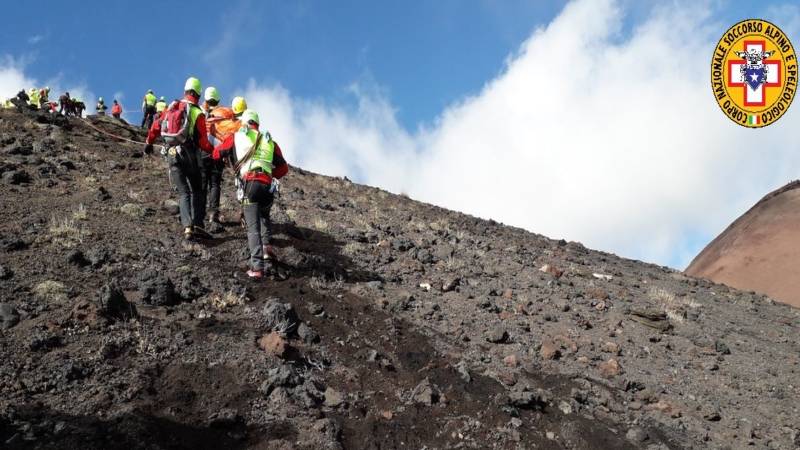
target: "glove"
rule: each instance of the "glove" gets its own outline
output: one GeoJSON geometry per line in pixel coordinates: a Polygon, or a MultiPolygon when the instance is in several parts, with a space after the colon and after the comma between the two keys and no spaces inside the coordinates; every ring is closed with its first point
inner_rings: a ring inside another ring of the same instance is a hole
{"type": "Polygon", "coordinates": [[[148,154],[152,154],[154,150],[154,148],[152,144],[146,144],[145,148],[144,149],[144,153],[150,155],[148,154]]]}
{"type": "Polygon", "coordinates": [[[279,192],[280,187],[280,183],[277,179],[273,179],[270,185],[269,192],[272,194],[279,192]]]}

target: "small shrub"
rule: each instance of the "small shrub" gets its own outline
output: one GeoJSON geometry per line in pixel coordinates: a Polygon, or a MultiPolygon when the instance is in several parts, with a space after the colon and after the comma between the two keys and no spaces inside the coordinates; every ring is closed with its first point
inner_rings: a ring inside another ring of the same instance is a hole
{"type": "Polygon", "coordinates": [[[55,244],[61,245],[67,248],[71,248],[83,242],[83,238],[88,234],[76,224],[75,218],[65,218],[59,219],[55,216],[50,219],[49,234],[51,241],[55,244]]]}
{"type": "Polygon", "coordinates": [[[324,231],[328,230],[329,226],[329,224],[324,220],[320,218],[316,218],[314,222],[314,226],[316,230],[325,232],[324,231]]]}
{"type": "Polygon", "coordinates": [[[62,283],[52,280],[47,280],[36,285],[33,289],[34,294],[36,298],[43,301],[56,303],[65,301],[68,299],[66,286],[62,283]]]}
{"type": "Polygon", "coordinates": [[[79,221],[83,221],[87,220],[88,216],[88,212],[85,206],[81,203],[73,214],[72,218],[75,220],[79,221]]]}

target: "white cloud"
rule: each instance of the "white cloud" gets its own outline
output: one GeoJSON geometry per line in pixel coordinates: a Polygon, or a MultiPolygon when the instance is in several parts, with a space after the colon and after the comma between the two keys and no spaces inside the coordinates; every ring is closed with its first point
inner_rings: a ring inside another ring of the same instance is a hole
{"type": "Polygon", "coordinates": [[[46,38],[44,37],[46,36],[39,34],[29,37],[28,40],[27,40],[29,44],[34,45],[40,42],[46,38]]]}
{"type": "Polygon", "coordinates": [[[429,127],[409,133],[398,124],[393,109],[382,96],[352,90],[356,106],[335,105],[295,98],[280,86],[260,87],[251,81],[244,91],[250,105],[258,110],[293,164],[332,175],[347,175],[359,181],[410,194],[414,198],[521,227],[557,238],[562,237],[630,257],[681,267],[713,236],[766,192],[793,177],[800,158],[793,132],[798,126],[797,105],[779,122],[761,130],[747,130],[729,121],[715,104],[709,83],[709,66],[713,48],[722,30],[704,5],[656,9],[647,19],[622,36],[623,14],[620,4],[612,0],[580,0],[569,4],[548,26],[536,30],[508,62],[505,70],[475,95],[449,107],[429,127]]]}
{"type": "Polygon", "coordinates": [[[16,59],[8,55],[0,57],[0,99],[14,97],[22,89],[50,87],[50,101],[57,101],[62,92],[70,92],[70,96],[81,98],[87,106],[87,113],[93,113],[96,98],[92,91],[83,83],[77,84],[64,82],[61,74],[42,82],[25,74],[25,67],[33,61],[29,58],[16,59]]]}
{"type": "Polygon", "coordinates": [[[15,96],[21,89],[35,85],[35,80],[30,79],[25,76],[23,69],[23,63],[9,56],[5,56],[0,59],[0,99],[4,100],[15,96]]]}

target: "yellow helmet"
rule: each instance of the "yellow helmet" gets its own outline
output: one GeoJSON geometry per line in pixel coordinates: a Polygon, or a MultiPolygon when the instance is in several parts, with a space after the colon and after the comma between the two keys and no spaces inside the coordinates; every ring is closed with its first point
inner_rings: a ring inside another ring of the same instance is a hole
{"type": "Polygon", "coordinates": [[[232,109],[235,114],[238,115],[242,114],[247,108],[247,104],[244,98],[240,96],[238,96],[233,99],[232,105],[232,109]]]}

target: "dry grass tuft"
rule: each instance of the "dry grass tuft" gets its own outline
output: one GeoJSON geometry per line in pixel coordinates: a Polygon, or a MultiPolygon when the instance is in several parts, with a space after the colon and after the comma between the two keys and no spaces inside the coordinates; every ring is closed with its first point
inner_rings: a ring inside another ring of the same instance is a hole
{"type": "Polygon", "coordinates": [[[363,249],[363,245],[357,242],[349,242],[343,246],[342,250],[342,254],[349,257],[353,257],[360,253],[363,249]]]}
{"type": "Polygon", "coordinates": [[[701,305],[688,297],[678,298],[671,292],[663,288],[654,287],[650,291],[649,295],[651,299],[659,303],[661,307],[670,320],[679,323],[683,323],[687,315],[687,308],[696,308],[701,305]]]}
{"type": "Polygon", "coordinates": [[[329,226],[328,222],[319,217],[315,219],[314,224],[314,228],[319,231],[323,232],[328,230],[329,226]]]}
{"type": "Polygon", "coordinates": [[[36,298],[48,302],[64,302],[68,299],[66,286],[62,283],[52,280],[48,280],[38,284],[33,288],[33,292],[36,298]]]}
{"type": "Polygon", "coordinates": [[[218,310],[223,310],[230,307],[244,305],[248,301],[245,293],[238,294],[233,291],[228,291],[222,294],[218,293],[212,294],[209,299],[209,303],[218,310]]]}
{"type": "Polygon", "coordinates": [[[83,243],[83,239],[89,234],[76,224],[76,220],[73,218],[65,218],[59,219],[54,216],[51,219],[49,227],[49,236],[54,244],[60,245],[66,248],[72,248],[79,244],[83,243]]]}
{"type": "Polygon", "coordinates": [[[147,209],[143,206],[139,204],[131,203],[125,203],[120,209],[121,212],[133,218],[141,218],[145,217],[147,213],[147,209]]]}
{"type": "Polygon", "coordinates": [[[84,221],[88,219],[88,212],[85,206],[81,203],[78,207],[73,213],[72,218],[77,221],[84,221]]]}

